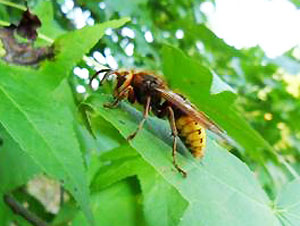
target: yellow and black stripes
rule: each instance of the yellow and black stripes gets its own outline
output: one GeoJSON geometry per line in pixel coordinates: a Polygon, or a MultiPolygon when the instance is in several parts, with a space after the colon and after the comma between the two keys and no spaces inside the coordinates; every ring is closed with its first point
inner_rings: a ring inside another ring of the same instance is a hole
{"type": "Polygon", "coordinates": [[[182,116],[177,119],[176,120],[176,127],[178,131],[180,137],[183,138],[183,142],[187,145],[194,157],[199,159],[203,157],[204,155],[204,151],[206,144],[206,132],[204,127],[203,127],[191,117],[184,115],[186,116],[182,116]]]}

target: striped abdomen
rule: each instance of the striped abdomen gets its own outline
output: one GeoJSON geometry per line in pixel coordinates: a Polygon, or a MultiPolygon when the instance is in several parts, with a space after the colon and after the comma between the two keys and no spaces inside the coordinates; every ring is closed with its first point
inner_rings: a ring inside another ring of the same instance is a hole
{"type": "Polygon", "coordinates": [[[206,132],[204,127],[203,127],[191,117],[184,115],[176,119],[176,127],[180,136],[185,144],[189,149],[193,156],[198,159],[203,157],[204,155],[204,151],[206,144],[206,132]]]}

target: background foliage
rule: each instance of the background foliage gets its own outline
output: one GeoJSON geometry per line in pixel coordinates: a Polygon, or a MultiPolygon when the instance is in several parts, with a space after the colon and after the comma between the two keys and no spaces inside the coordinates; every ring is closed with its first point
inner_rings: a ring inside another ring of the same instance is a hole
{"type": "MultiPolygon", "coordinates": [[[[33,0],[28,2],[29,8],[38,15],[42,23],[35,46],[54,46],[54,58],[33,66],[24,66],[0,60],[0,197],[9,194],[40,218],[52,225],[238,225],[300,225],[300,211],[300,142],[300,112],[299,99],[300,95],[299,62],[292,50],[275,60],[268,59],[259,47],[238,50],[228,45],[207,27],[205,14],[198,10],[202,0],[184,1],[165,0],[161,1],[148,0],[124,1],[117,0],[95,1],[45,1],[33,0]],[[103,108],[103,103],[111,101],[111,83],[94,91],[88,85],[88,76],[104,66],[123,68],[141,68],[150,69],[164,75],[171,88],[187,95],[191,101],[218,123],[234,141],[234,145],[230,146],[220,143],[214,135],[209,133],[207,153],[201,163],[193,159],[181,142],[180,147],[179,163],[189,172],[185,180],[174,169],[171,161],[170,130],[166,121],[151,117],[146,124],[145,129],[129,144],[124,138],[135,129],[141,116],[140,110],[125,102],[113,110],[103,108]],[[176,37],[177,32],[184,33],[183,37],[176,37]],[[83,20],[78,21],[79,14],[83,20]]],[[[8,2],[0,0],[0,23],[5,25],[18,23],[25,8],[23,1],[8,2]]],[[[1,198],[0,203],[0,225],[29,225],[26,221],[13,213],[1,198]]],[[[5,55],[3,47],[1,53],[5,55]]]]}

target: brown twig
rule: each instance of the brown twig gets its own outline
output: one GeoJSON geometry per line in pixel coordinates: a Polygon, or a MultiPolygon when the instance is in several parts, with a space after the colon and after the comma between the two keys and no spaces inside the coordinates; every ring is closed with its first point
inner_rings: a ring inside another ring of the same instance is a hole
{"type": "Polygon", "coordinates": [[[20,203],[15,200],[12,195],[6,194],[3,197],[4,202],[9,206],[14,213],[21,216],[27,221],[31,223],[32,225],[37,226],[49,226],[49,224],[45,222],[37,216],[31,212],[27,209],[23,207],[20,203]]]}
{"type": "Polygon", "coordinates": [[[64,204],[64,193],[65,191],[63,185],[60,185],[60,209],[64,204]]]}

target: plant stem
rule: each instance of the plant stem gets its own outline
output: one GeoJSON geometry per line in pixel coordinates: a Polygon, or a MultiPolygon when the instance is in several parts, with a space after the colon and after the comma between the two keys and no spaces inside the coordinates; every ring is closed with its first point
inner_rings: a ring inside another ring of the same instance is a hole
{"type": "Polygon", "coordinates": [[[21,216],[27,221],[33,225],[36,226],[49,226],[48,223],[45,222],[37,216],[24,207],[18,202],[14,199],[12,195],[5,194],[3,197],[4,202],[7,204],[14,213],[21,216]]]}
{"type": "Polygon", "coordinates": [[[279,157],[280,162],[282,163],[291,174],[295,179],[299,179],[300,177],[299,175],[294,169],[286,160],[281,157],[279,157]]]}
{"type": "Polygon", "coordinates": [[[26,7],[22,5],[18,4],[17,4],[13,2],[2,0],[0,0],[0,4],[6,5],[11,7],[19,9],[25,11],[26,9],[26,7]]]}
{"type": "MultiPolygon", "coordinates": [[[[10,24],[11,23],[1,20],[0,21],[0,26],[9,26],[10,24]]],[[[0,1],[1,1],[2,0],[0,0],[0,1]]]]}
{"type": "Polygon", "coordinates": [[[38,33],[38,37],[50,43],[53,43],[54,41],[54,40],[47,36],[41,33],[38,33]]]}

